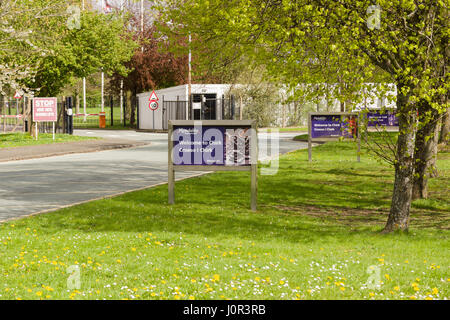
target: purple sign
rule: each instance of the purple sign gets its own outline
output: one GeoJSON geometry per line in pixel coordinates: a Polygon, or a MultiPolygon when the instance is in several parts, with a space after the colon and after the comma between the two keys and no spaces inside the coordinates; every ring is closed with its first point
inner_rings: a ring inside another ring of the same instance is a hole
{"type": "Polygon", "coordinates": [[[353,115],[311,115],[311,138],[337,138],[341,137],[352,138],[356,137],[356,131],[357,117],[353,115]]]}
{"type": "Polygon", "coordinates": [[[367,123],[369,127],[380,126],[398,126],[398,119],[396,116],[394,111],[388,111],[384,112],[380,110],[381,111],[372,111],[368,112],[366,116],[368,121],[368,123],[367,123]]]}
{"type": "Polygon", "coordinates": [[[229,166],[250,166],[250,137],[251,127],[221,126],[217,126],[213,127],[209,126],[174,126],[172,138],[173,142],[173,148],[172,159],[174,165],[206,165],[229,166]]]}

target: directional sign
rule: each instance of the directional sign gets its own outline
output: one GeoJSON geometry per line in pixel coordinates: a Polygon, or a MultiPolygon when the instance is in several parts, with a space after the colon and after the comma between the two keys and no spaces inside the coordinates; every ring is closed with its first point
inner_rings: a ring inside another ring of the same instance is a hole
{"type": "Polygon", "coordinates": [[[157,96],[154,90],[153,90],[151,95],[149,99],[149,108],[153,111],[157,110],[159,106],[158,102],[159,98],[157,96]]]}

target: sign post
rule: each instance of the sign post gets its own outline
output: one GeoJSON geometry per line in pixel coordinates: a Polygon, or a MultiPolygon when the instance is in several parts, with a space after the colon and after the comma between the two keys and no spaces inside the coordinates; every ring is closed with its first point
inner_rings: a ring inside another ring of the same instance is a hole
{"type": "Polygon", "coordinates": [[[360,117],[359,113],[349,112],[310,112],[308,118],[308,161],[312,162],[312,141],[333,141],[341,139],[352,139],[356,138],[358,146],[357,161],[360,162],[360,134],[359,129],[360,117]]]}
{"type": "Polygon", "coordinates": [[[256,121],[252,120],[206,120],[202,121],[186,120],[169,120],[168,127],[168,204],[175,204],[175,171],[251,171],[251,209],[256,212],[257,206],[257,157],[258,159],[256,121]]]}
{"type": "Polygon", "coordinates": [[[33,120],[36,124],[35,129],[36,127],[36,141],[38,138],[38,122],[53,122],[53,140],[55,140],[55,123],[57,120],[57,98],[53,97],[47,97],[45,98],[33,98],[33,120]]]}

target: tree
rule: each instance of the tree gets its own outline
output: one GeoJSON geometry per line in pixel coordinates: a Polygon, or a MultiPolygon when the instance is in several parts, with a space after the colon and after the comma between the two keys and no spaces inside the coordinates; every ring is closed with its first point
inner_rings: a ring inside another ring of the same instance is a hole
{"type": "MultiPolygon", "coordinates": [[[[110,83],[110,90],[115,93],[120,93],[120,82],[123,81],[123,91],[131,93],[134,97],[138,93],[154,89],[163,88],[186,83],[188,63],[186,55],[177,56],[168,49],[172,44],[168,39],[160,35],[157,31],[153,21],[149,19],[144,19],[143,32],[141,30],[141,22],[139,16],[139,12],[133,11],[131,7],[127,22],[130,30],[140,30],[138,31],[132,31],[132,37],[139,45],[136,47],[130,60],[123,64],[130,71],[127,75],[117,72],[113,74],[110,83]]],[[[134,104],[128,101],[131,106],[130,124],[134,125],[134,104]]],[[[185,46],[185,42],[181,40],[177,39],[177,46],[185,46]]]]}
{"type": "MultiPolygon", "coordinates": [[[[444,43],[448,33],[448,1],[408,1],[404,0],[382,1],[375,7],[371,1],[357,1],[347,0],[335,1],[313,0],[286,1],[278,0],[239,0],[225,3],[218,0],[202,0],[198,1],[170,1],[165,12],[167,19],[175,23],[183,21],[187,29],[209,45],[223,43],[223,45],[215,48],[221,51],[219,56],[231,57],[250,54],[273,73],[286,69],[286,75],[294,75],[304,61],[309,61],[329,47],[334,61],[343,57],[344,70],[351,71],[355,66],[364,67],[369,75],[373,65],[384,71],[397,86],[397,113],[399,120],[399,133],[396,146],[394,166],[395,174],[391,208],[384,232],[408,229],[415,167],[414,160],[417,124],[427,121],[421,116],[417,117],[418,104],[421,99],[427,100],[425,115],[434,108],[440,115],[448,107],[440,105],[441,97],[448,94],[448,75],[440,73],[442,62],[448,64],[441,46],[435,43],[444,43]]],[[[354,77],[359,85],[368,76],[354,77]]],[[[298,84],[298,77],[291,77],[293,86],[298,84]]]]}
{"type": "Polygon", "coordinates": [[[129,71],[123,64],[131,58],[133,52],[137,45],[130,36],[125,34],[123,21],[118,15],[104,15],[86,11],[80,15],[80,28],[67,28],[67,24],[61,22],[58,26],[57,34],[62,36],[50,46],[53,53],[42,58],[38,57],[33,61],[38,67],[36,76],[27,83],[29,87],[36,89],[41,96],[51,96],[56,95],[75,78],[86,77],[102,69],[107,73],[119,72],[125,74],[129,71]]]}

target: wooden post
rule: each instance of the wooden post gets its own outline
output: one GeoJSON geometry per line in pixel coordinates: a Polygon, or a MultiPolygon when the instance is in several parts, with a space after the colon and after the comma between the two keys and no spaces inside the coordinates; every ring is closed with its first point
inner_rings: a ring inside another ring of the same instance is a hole
{"type": "Polygon", "coordinates": [[[311,125],[311,115],[309,112],[308,117],[308,161],[311,162],[312,160],[312,148],[311,133],[312,132],[311,125]]]}
{"type": "Polygon", "coordinates": [[[243,114],[243,109],[242,111],[243,105],[242,101],[243,103],[242,95],[240,95],[240,116],[239,120],[242,120],[243,114]]]}
{"type": "Polygon", "coordinates": [[[358,113],[356,128],[357,140],[357,158],[357,162],[360,162],[361,142],[361,138],[360,125],[361,116],[359,115],[362,113],[358,113]]]}
{"type": "Polygon", "coordinates": [[[175,181],[173,163],[172,152],[173,154],[173,126],[170,120],[168,122],[168,203],[170,204],[174,204],[175,202],[174,185],[175,181]]]}
{"type": "Polygon", "coordinates": [[[251,154],[251,210],[256,212],[257,208],[257,186],[258,164],[258,147],[257,134],[256,121],[254,121],[251,126],[251,154]]]}

